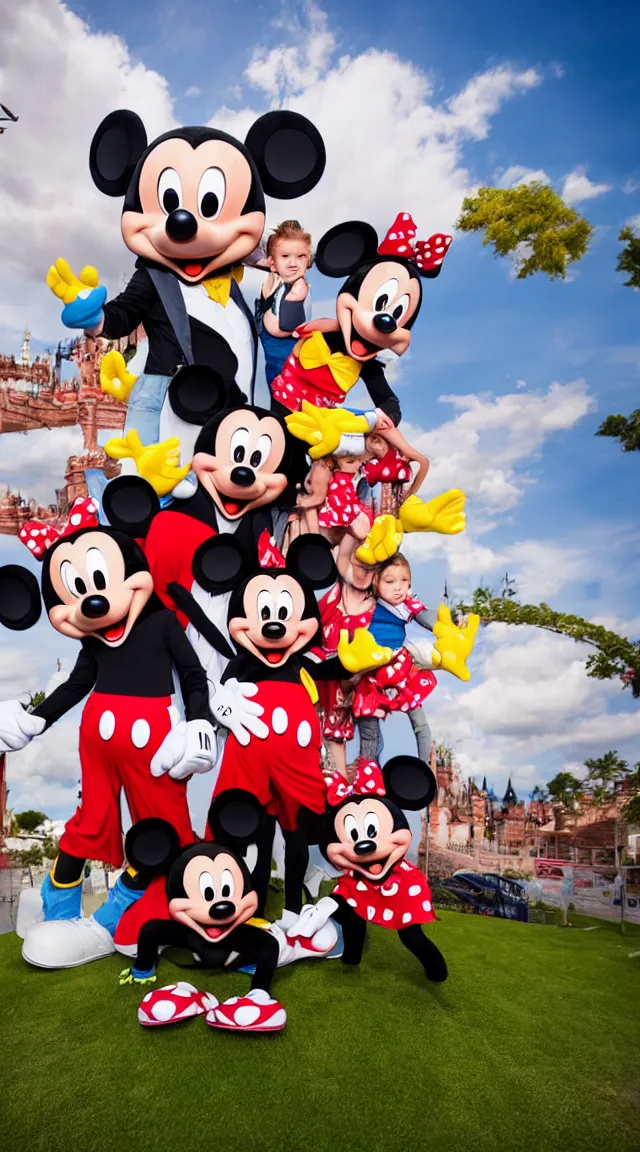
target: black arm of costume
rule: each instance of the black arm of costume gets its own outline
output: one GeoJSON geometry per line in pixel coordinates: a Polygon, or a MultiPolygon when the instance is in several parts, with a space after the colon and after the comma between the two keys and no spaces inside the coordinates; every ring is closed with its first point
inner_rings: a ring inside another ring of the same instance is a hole
{"type": "Polygon", "coordinates": [[[198,719],[211,721],[206,673],[199,661],[194,650],[177,619],[171,612],[167,611],[166,630],[165,634],[169,653],[179,678],[187,721],[198,719]]]}
{"type": "Polygon", "coordinates": [[[343,931],[344,949],[342,957],[342,963],[356,965],[360,963],[366,936],[367,926],[365,921],[357,915],[342,897],[332,894],[332,898],[338,903],[338,909],[333,913],[333,917],[341,926],[343,931]]]}
{"type": "Polygon", "coordinates": [[[170,582],[167,587],[168,592],[175,604],[187,617],[190,622],[212,647],[227,659],[232,659],[235,654],[228,641],[213,622],[206,615],[191,593],[178,582],[170,582]]]}
{"type": "Polygon", "coordinates": [[[341,681],[350,679],[352,675],[342,664],[338,656],[334,655],[324,660],[315,660],[309,656],[303,657],[301,663],[304,668],[315,681],[341,681]]]}
{"type": "Polygon", "coordinates": [[[424,628],[433,632],[434,626],[437,620],[437,611],[425,608],[416,615],[414,620],[424,628]]]}
{"type": "Polygon", "coordinates": [[[256,968],[251,984],[251,989],[262,989],[269,992],[272,980],[277,967],[279,952],[278,944],[275,938],[269,932],[250,924],[245,924],[236,929],[227,937],[227,941],[234,950],[251,957],[255,960],[256,968]]]}
{"type": "Polygon", "coordinates": [[[148,921],[140,929],[138,940],[138,948],[134,966],[139,972],[146,972],[155,968],[158,962],[158,954],[161,946],[171,946],[190,949],[192,945],[192,939],[196,934],[185,925],[172,920],[157,919],[148,921]]]}
{"type": "Polygon", "coordinates": [[[305,314],[304,301],[289,300],[284,296],[280,305],[278,321],[280,329],[284,332],[294,332],[297,327],[305,323],[305,314]]]}
{"type": "Polygon", "coordinates": [[[104,338],[113,340],[128,336],[141,324],[152,307],[155,291],[151,280],[144,270],[137,268],[123,292],[104,305],[104,323],[100,335],[104,338]]]}
{"type": "Polygon", "coordinates": [[[376,359],[363,363],[360,375],[375,406],[388,415],[396,426],[400,424],[401,416],[400,404],[397,397],[388,384],[382,363],[376,359]]]}
{"type": "Polygon", "coordinates": [[[83,647],[81,650],[75,665],[66,682],[58,687],[39,705],[33,710],[34,714],[46,720],[45,730],[87,696],[93,687],[97,678],[98,668],[94,656],[83,647]]]}

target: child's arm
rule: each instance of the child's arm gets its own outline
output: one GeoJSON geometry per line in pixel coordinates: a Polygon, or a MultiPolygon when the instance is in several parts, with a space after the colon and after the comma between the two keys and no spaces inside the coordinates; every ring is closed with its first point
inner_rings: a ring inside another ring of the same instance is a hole
{"type": "Polygon", "coordinates": [[[413,620],[424,628],[432,632],[438,617],[437,610],[423,608],[417,615],[413,617],[413,620]]]}
{"type": "Polygon", "coordinates": [[[418,468],[409,487],[403,494],[403,499],[407,499],[411,495],[418,492],[427,474],[430,465],[428,459],[409,444],[400,431],[394,426],[389,426],[389,417],[384,420],[386,426],[375,429],[388,443],[410,461],[418,464],[418,468]]]}
{"type": "Polygon", "coordinates": [[[298,326],[305,323],[305,311],[304,302],[308,295],[309,289],[308,285],[302,276],[290,286],[281,299],[277,316],[272,309],[265,314],[264,322],[266,330],[274,337],[286,338],[291,336],[298,326]]]}

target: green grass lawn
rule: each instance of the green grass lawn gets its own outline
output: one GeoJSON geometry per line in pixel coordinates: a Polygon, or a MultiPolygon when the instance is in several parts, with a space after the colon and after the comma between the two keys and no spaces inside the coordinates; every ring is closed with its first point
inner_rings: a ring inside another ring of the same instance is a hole
{"type": "MultiPolygon", "coordinates": [[[[76,970],[40,972],[26,968],[15,935],[0,936],[0,1148],[15,1152],[341,1152],[590,1152],[637,1152],[639,1147],[640,1051],[638,1018],[640,957],[628,956],[640,945],[605,925],[594,931],[535,926],[444,912],[430,933],[450,962],[450,979],[444,986],[430,986],[393,932],[372,928],[360,970],[347,969],[340,961],[299,963],[278,973],[273,988],[290,1014],[286,1030],[277,1036],[236,1036],[210,1030],[200,1018],[172,1027],[145,1030],[137,1024],[136,1010],[143,991],[117,984],[123,958],[110,958],[76,970]]],[[[199,984],[222,999],[248,987],[248,978],[238,973],[213,974],[199,984]]],[[[158,972],[162,984],[192,975],[164,960],[158,972]]]]}

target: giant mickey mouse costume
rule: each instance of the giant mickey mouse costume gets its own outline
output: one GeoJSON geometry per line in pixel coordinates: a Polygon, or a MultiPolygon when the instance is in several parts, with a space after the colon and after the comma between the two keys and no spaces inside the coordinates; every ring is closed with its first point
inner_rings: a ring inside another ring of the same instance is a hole
{"type": "MultiPolygon", "coordinates": [[[[113,951],[111,933],[124,906],[135,897],[136,884],[125,878],[117,884],[108,903],[90,920],[80,920],[82,872],[86,858],[103,860],[118,868],[123,863],[119,792],[124,791],[133,820],[154,816],[169,820],[183,844],[193,838],[186,796],[186,780],[192,773],[211,770],[216,758],[216,741],[211,722],[206,676],[178,620],[156,598],[148,565],[139,546],[124,532],[99,527],[95,501],[81,498],[73,505],[68,522],[61,532],[37,521],[26,522],[20,535],[32,555],[42,560],[41,595],[51,624],[59,633],[81,641],[81,650],[70,677],[29,713],[17,700],[0,704],[0,752],[20,749],[87,696],[79,732],[83,800],[65,828],[56,861],[42,888],[44,924],[35,924],[25,937],[23,956],[35,965],[54,967],[86,962],[113,951]],[[172,703],[174,669],[181,685],[186,720],[181,722],[172,703]]],[[[32,572],[11,564],[0,569],[0,622],[14,631],[30,628],[41,614],[40,588],[32,572]]],[[[136,532],[145,529],[150,508],[139,502],[136,532]]]]}
{"type": "Polygon", "coordinates": [[[281,199],[297,198],[317,185],[326,164],[322,137],[311,122],[294,111],[271,111],[254,122],[244,143],[217,129],[202,126],[173,129],[148,144],[145,126],[134,112],[119,109],[106,117],[98,127],[90,148],[90,170],[95,185],[106,195],[123,198],[122,233],[125,244],[137,256],[136,269],[125,290],[108,303],[95,268],[84,268],[77,279],[63,259],[50,268],[46,282],[65,304],[61,319],[70,328],[83,328],[112,340],[128,336],[142,323],[150,342],[145,370],[130,395],[126,429],[136,429],[145,445],[158,440],[161,412],[170,378],[181,364],[201,364],[216,368],[228,383],[235,379],[247,396],[253,392],[257,339],[253,319],[238,287],[242,264],[258,248],[265,226],[265,194],[281,199]]]}

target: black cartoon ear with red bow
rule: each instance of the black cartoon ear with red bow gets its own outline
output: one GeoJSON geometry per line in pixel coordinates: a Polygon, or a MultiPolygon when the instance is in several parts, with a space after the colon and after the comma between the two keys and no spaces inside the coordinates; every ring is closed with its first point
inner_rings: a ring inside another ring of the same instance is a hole
{"type": "Polygon", "coordinates": [[[201,587],[213,594],[226,593],[237,587],[246,579],[269,567],[278,567],[299,581],[301,585],[309,589],[316,590],[328,587],[337,581],[338,574],[328,541],[318,534],[308,534],[298,537],[291,543],[284,563],[266,565],[261,563],[259,551],[251,552],[234,537],[227,534],[223,534],[204,541],[195,552],[192,567],[193,577],[201,587]]]}
{"type": "Polygon", "coordinates": [[[322,236],[317,246],[315,264],[319,271],[328,277],[341,278],[351,275],[364,265],[385,259],[407,260],[422,278],[436,278],[440,273],[444,259],[452,241],[452,237],[441,233],[435,234],[426,241],[415,240],[416,229],[409,213],[400,213],[381,242],[375,229],[368,223],[361,221],[351,221],[336,225],[322,236]]]}

